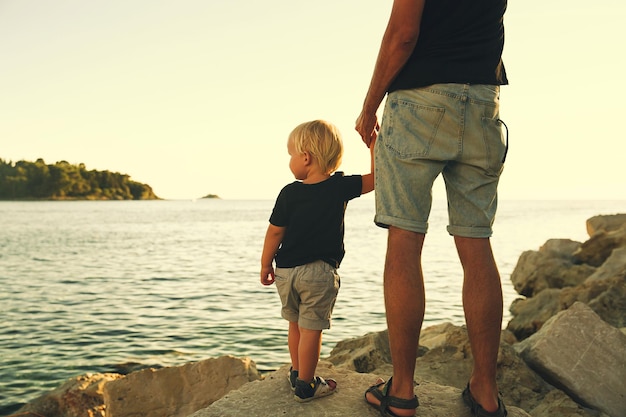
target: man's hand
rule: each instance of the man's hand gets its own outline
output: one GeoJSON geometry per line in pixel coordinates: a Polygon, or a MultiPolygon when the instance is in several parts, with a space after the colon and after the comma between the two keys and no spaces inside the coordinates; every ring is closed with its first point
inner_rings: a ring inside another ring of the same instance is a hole
{"type": "Polygon", "coordinates": [[[372,140],[376,140],[380,127],[375,113],[369,114],[364,111],[362,111],[356,121],[355,131],[357,131],[368,148],[370,147],[372,140]]]}

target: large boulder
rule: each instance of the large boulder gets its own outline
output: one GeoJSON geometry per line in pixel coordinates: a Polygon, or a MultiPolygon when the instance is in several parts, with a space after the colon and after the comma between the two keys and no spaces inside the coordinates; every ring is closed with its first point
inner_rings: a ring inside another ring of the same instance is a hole
{"type": "Polygon", "coordinates": [[[547,289],[535,296],[530,298],[514,300],[509,309],[512,315],[512,319],[508,323],[506,328],[514,334],[518,340],[523,340],[535,333],[540,329],[547,320],[563,309],[560,299],[562,289],[547,289]]]}
{"type": "Polygon", "coordinates": [[[261,379],[254,362],[247,358],[241,359],[229,355],[175,367],[169,367],[156,370],[148,369],[132,373],[127,376],[108,383],[104,388],[104,400],[107,407],[107,417],[184,417],[211,404],[232,390],[240,387],[248,382],[261,379]]]}
{"type": "Polygon", "coordinates": [[[618,328],[626,326],[626,276],[618,276],[610,278],[598,280],[589,279],[579,286],[560,289],[548,289],[531,298],[515,300],[510,307],[512,318],[508,323],[506,328],[514,334],[518,340],[523,340],[535,333],[543,326],[546,321],[559,312],[568,308],[576,302],[581,302],[586,304],[606,322],[618,328]]]}
{"type": "Polygon", "coordinates": [[[247,358],[241,359],[229,356],[190,363],[181,366],[156,369],[152,368],[130,373],[126,376],[117,373],[89,374],[70,379],[65,384],[33,401],[20,409],[17,415],[25,415],[29,414],[53,417],[184,417],[199,409],[206,407],[232,390],[240,387],[248,382],[261,379],[254,362],[247,358]]]}
{"type": "Polygon", "coordinates": [[[515,290],[528,298],[515,300],[510,307],[512,318],[506,327],[519,339],[523,340],[538,331],[551,316],[569,307],[575,302],[582,302],[588,305],[606,322],[617,327],[626,327],[626,214],[593,217],[587,221],[587,228],[591,238],[582,244],[566,239],[550,239],[537,251],[527,251],[521,255],[511,277],[515,290]]]}
{"type": "Polygon", "coordinates": [[[589,218],[586,222],[586,228],[589,236],[592,236],[600,231],[608,232],[617,230],[626,224],[626,213],[620,213],[622,214],[606,215],[600,215],[589,218]]]}
{"type": "Polygon", "coordinates": [[[616,276],[616,277],[600,280],[590,280],[575,288],[567,288],[562,290],[559,297],[560,305],[565,309],[570,307],[576,302],[581,302],[587,305],[603,320],[609,324],[617,328],[626,327],[626,276],[616,276]]]}
{"type": "Polygon", "coordinates": [[[607,279],[617,277],[626,278],[626,246],[614,249],[609,257],[593,274],[588,277],[586,281],[599,280],[607,279]]]}
{"type": "Polygon", "coordinates": [[[113,373],[107,373],[103,374],[88,374],[69,379],[64,384],[34,400],[23,407],[15,415],[37,415],[49,417],[106,417],[106,406],[103,397],[104,386],[109,382],[122,378],[122,375],[113,373]]]}
{"type": "Polygon", "coordinates": [[[570,396],[583,404],[606,413],[612,417],[624,417],[626,408],[626,335],[605,322],[583,303],[576,303],[567,310],[560,313],[547,322],[539,332],[517,345],[516,349],[530,366],[538,372],[546,381],[560,388],[570,396]]]}
{"type": "Polygon", "coordinates": [[[603,264],[611,255],[614,249],[626,246],[626,223],[620,229],[607,231],[601,230],[592,235],[589,240],[583,243],[577,251],[573,255],[574,259],[579,263],[583,263],[597,267],[603,264]]]}
{"type": "Polygon", "coordinates": [[[589,265],[578,263],[573,255],[580,247],[581,243],[566,239],[550,239],[536,251],[526,251],[522,253],[511,275],[511,280],[516,291],[521,295],[528,297],[534,296],[546,289],[570,287],[578,285],[595,272],[595,268],[589,265]]]}
{"type": "Polygon", "coordinates": [[[355,371],[361,373],[368,373],[373,371],[383,365],[391,363],[391,357],[387,330],[369,333],[363,336],[338,342],[336,346],[332,350],[327,360],[331,363],[339,367],[355,371]]]}

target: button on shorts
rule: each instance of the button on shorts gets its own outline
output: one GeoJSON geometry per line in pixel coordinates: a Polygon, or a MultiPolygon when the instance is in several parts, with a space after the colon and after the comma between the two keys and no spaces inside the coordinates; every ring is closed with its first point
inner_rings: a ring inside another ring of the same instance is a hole
{"type": "Polygon", "coordinates": [[[447,229],[451,235],[479,238],[490,237],[497,206],[497,188],[506,153],[508,138],[505,139],[499,114],[499,86],[458,84],[438,84],[423,88],[397,91],[388,94],[375,151],[376,210],[375,223],[383,228],[391,226],[426,234],[432,202],[432,186],[436,178],[441,174],[445,183],[448,202],[449,223],[447,229]]]}

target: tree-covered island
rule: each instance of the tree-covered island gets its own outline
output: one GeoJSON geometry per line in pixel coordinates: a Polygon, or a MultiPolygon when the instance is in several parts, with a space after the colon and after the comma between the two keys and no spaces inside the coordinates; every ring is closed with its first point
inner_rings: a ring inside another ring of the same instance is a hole
{"type": "Polygon", "coordinates": [[[0,200],[152,200],[159,199],[149,185],[131,180],[129,175],[107,171],[88,170],[83,163],[76,165],[63,161],[52,164],[46,164],[42,158],[32,162],[22,160],[14,163],[0,158],[0,200]]]}

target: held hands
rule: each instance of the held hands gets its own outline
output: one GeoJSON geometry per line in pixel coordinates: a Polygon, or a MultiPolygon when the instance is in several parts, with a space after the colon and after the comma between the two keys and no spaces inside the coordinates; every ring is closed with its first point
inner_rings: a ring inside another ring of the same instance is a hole
{"type": "Polygon", "coordinates": [[[380,127],[375,113],[369,114],[364,111],[362,111],[356,121],[355,131],[357,131],[368,148],[370,147],[372,143],[377,137],[380,127]]]}
{"type": "Polygon", "coordinates": [[[262,267],[260,274],[260,280],[262,284],[267,286],[272,285],[275,281],[275,275],[274,270],[272,266],[267,266],[269,267],[262,267]]]}

